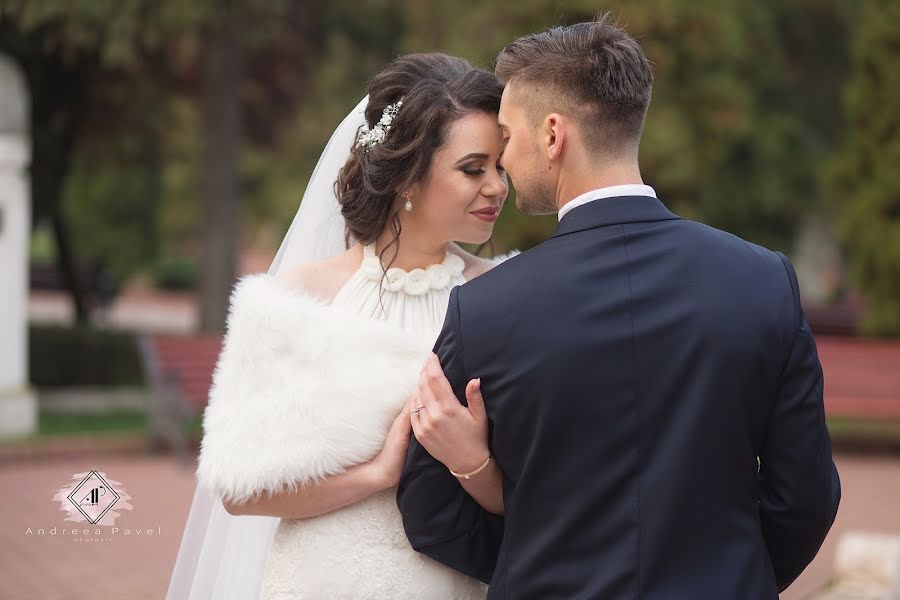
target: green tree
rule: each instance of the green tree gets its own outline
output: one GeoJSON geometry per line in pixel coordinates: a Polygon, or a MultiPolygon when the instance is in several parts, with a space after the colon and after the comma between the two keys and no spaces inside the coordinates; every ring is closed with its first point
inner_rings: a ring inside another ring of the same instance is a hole
{"type": "Polygon", "coordinates": [[[366,93],[368,80],[398,52],[398,39],[408,25],[396,2],[377,2],[355,3],[343,0],[335,2],[321,2],[315,10],[315,56],[307,56],[310,72],[304,84],[304,93],[292,118],[278,119],[279,129],[270,144],[256,144],[245,153],[242,168],[242,193],[253,201],[245,204],[242,219],[246,227],[244,233],[273,246],[282,238],[295,214],[306,183],[333,130],[366,93]]]}
{"type": "MultiPolygon", "coordinates": [[[[55,235],[59,264],[73,297],[78,320],[86,320],[89,312],[80,282],[64,205],[65,191],[108,200],[114,187],[138,169],[147,181],[144,192],[123,202],[146,208],[160,188],[158,170],[169,120],[167,112],[175,95],[189,96],[197,105],[195,122],[200,133],[197,185],[202,202],[203,282],[201,297],[202,328],[209,330],[221,329],[235,269],[235,247],[238,237],[238,167],[243,139],[270,140],[280,118],[290,118],[313,54],[306,40],[316,40],[307,0],[204,2],[154,1],[140,0],[119,3],[84,0],[65,2],[20,1],[0,4],[0,48],[12,54],[24,67],[33,99],[32,121],[33,145],[32,193],[35,221],[51,221],[55,235]],[[98,177],[69,178],[79,166],[78,152],[90,147],[92,158],[106,159],[103,166],[84,170],[98,177]],[[130,170],[121,164],[137,157],[130,170]],[[134,152],[119,154],[124,145],[134,152]]],[[[152,247],[154,227],[144,227],[152,247]]],[[[105,226],[116,229],[114,215],[105,226]]]]}
{"type": "MultiPolygon", "coordinates": [[[[233,0],[229,3],[134,0],[118,3],[77,0],[0,4],[0,48],[27,40],[40,60],[51,58],[62,64],[59,75],[35,61],[28,74],[48,73],[39,96],[65,117],[35,118],[36,143],[68,159],[39,161],[70,177],[64,186],[65,212],[73,227],[73,246],[100,255],[116,254],[113,266],[124,274],[151,254],[190,244],[201,224],[212,228],[198,252],[206,257],[204,293],[208,327],[221,322],[234,265],[233,248],[250,237],[276,243],[294,214],[306,180],[332,129],[364,93],[367,79],[392,57],[403,52],[440,51],[461,55],[489,69],[497,52],[514,37],[551,26],[592,19],[598,7],[587,0],[454,1],[376,0],[359,4],[344,0],[233,0]],[[147,218],[144,223],[105,225],[103,235],[91,235],[105,218],[126,208],[147,218]],[[141,241],[132,253],[114,251],[123,237],[141,241]],[[118,189],[126,190],[127,198],[115,198],[118,189]]],[[[677,211],[767,245],[788,250],[801,217],[816,207],[820,195],[819,164],[841,135],[840,107],[834,102],[847,68],[847,0],[800,0],[787,4],[773,0],[750,3],[714,0],[645,0],[618,8],[620,21],[639,38],[655,66],[656,82],[642,150],[644,176],[677,211]]],[[[527,248],[543,240],[555,225],[555,217],[528,218],[507,210],[496,231],[497,249],[527,248]]],[[[47,176],[48,186],[63,179],[47,176]]]]}
{"type": "Polygon", "coordinates": [[[900,30],[895,26],[900,20],[900,4],[891,0],[871,0],[864,3],[856,28],[852,61],[852,74],[844,97],[849,128],[843,149],[830,165],[826,175],[853,279],[867,300],[864,327],[870,334],[900,336],[900,168],[900,104],[896,101],[900,92],[900,30]]]}
{"type": "MultiPolygon", "coordinates": [[[[818,207],[817,167],[835,135],[837,108],[828,98],[837,96],[846,59],[846,25],[842,0],[804,0],[787,4],[771,0],[752,3],[715,0],[644,0],[615,7],[616,15],[627,30],[638,38],[655,67],[655,86],[641,151],[645,179],[656,187],[662,198],[678,212],[773,247],[789,249],[803,214],[818,207]]],[[[405,0],[410,21],[402,50],[442,50],[466,56],[488,67],[501,47],[519,35],[594,18],[599,7],[589,0],[521,0],[512,4],[489,0],[460,11],[457,1],[439,0],[425,5],[405,0]]],[[[524,219],[514,219],[511,240],[514,245],[542,237],[542,233],[528,229],[524,219]]],[[[545,233],[553,225],[550,220],[535,224],[545,233]]]]}

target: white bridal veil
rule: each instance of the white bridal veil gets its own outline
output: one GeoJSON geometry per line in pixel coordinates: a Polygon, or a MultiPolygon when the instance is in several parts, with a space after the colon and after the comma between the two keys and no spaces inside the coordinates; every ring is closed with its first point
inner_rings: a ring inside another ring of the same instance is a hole
{"type": "MultiPolygon", "coordinates": [[[[258,597],[267,553],[279,521],[278,517],[232,516],[226,512],[221,502],[207,489],[198,482],[167,594],[167,600],[252,600],[258,597]]],[[[336,255],[344,251],[344,221],[333,189],[339,170],[347,160],[359,129],[365,122],[366,97],[345,117],[328,142],[312,174],[296,215],[268,271],[270,275],[295,266],[336,255]]]]}

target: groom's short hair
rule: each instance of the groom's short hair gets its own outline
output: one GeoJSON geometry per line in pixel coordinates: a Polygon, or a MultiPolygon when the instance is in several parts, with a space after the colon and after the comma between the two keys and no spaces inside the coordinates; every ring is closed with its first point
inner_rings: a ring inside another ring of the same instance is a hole
{"type": "Polygon", "coordinates": [[[524,89],[528,95],[526,102],[534,116],[541,119],[551,112],[568,113],[575,120],[588,151],[605,154],[637,149],[650,100],[653,76],[650,63],[636,40],[614,23],[609,13],[602,13],[594,21],[556,28],[518,38],[502,50],[497,58],[495,72],[502,81],[515,84],[517,90],[524,89]]]}

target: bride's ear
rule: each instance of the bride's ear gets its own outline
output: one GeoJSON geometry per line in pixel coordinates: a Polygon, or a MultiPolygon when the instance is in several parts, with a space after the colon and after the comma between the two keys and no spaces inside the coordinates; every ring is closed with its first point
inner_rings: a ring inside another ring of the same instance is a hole
{"type": "Polygon", "coordinates": [[[419,195],[420,187],[419,183],[415,183],[398,189],[398,196],[401,206],[408,201],[414,202],[419,195]]]}

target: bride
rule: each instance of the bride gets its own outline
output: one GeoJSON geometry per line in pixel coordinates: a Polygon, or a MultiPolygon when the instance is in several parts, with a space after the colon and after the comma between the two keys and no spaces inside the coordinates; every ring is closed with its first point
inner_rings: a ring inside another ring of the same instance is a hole
{"type": "MultiPolygon", "coordinates": [[[[233,290],[227,332],[204,416],[197,489],[167,598],[418,598],[485,598],[485,586],[410,549],[394,497],[410,437],[410,401],[420,372],[444,320],[450,290],[497,264],[464,252],[455,242],[486,243],[509,190],[499,162],[504,144],[496,121],[502,87],[493,74],[441,53],[399,57],[372,79],[368,97],[340,124],[319,161],[295,219],[268,273],[243,277],[233,290]]],[[[481,448],[459,447],[457,464],[469,464],[481,448]]],[[[491,502],[469,493],[488,510],[491,502]]]]}

